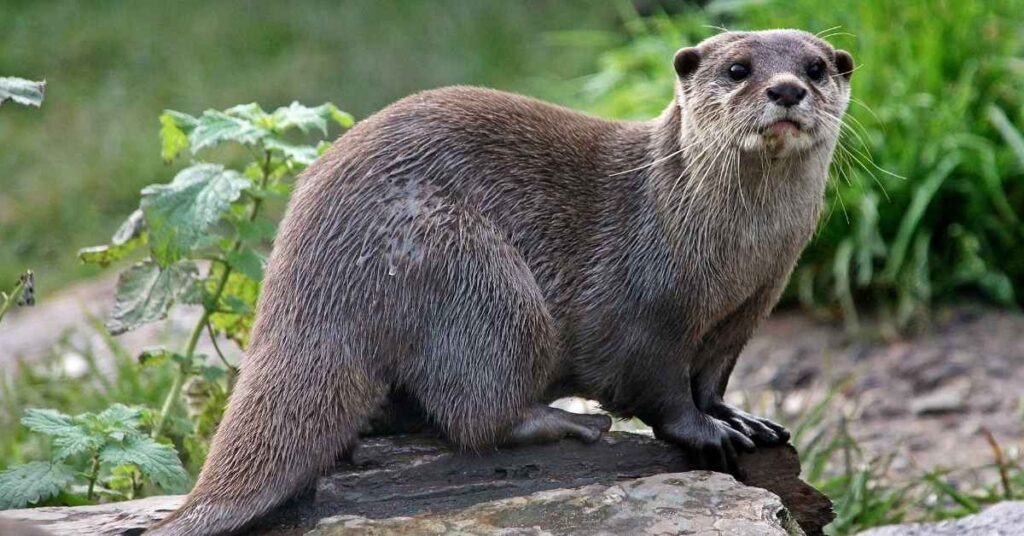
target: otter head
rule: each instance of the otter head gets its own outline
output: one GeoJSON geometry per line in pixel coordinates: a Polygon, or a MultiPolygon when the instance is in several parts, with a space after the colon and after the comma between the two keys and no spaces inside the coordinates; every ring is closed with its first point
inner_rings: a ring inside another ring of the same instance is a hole
{"type": "Polygon", "coordinates": [[[730,145],[744,152],[759,152],[773,158],[797,156],[824,145],[831,152],[838,138],[841,120],[849,101],[850,81],[854,65],[851,55],[806,32],[791,30],[773,30],[756,32],[727,32],[705,40],[696,47],[680,49],[673,60],[679,81],[677,98],[682,109],[683,130],[694,132],[690,139],[719,146],[730,145]]]}

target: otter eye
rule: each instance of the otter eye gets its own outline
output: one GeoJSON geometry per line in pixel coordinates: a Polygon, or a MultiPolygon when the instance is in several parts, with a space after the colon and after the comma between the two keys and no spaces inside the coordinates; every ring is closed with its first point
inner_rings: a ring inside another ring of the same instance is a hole
{"type": "Polygon", "coordinates": [[[807,67],[806,72],[807,76],[812,80],[817,82],[822,80],[826,73],[826,68],[824,62],[820,60],[816,60],[807,67]]]}
{"type": "Polygon", "coordinates": [[[750,74],[751,70],[749,66],[742,63],[733,63],[728,69],[728,74],[731,79],[735,81],[739,81],[747,78],[750,74]]]}

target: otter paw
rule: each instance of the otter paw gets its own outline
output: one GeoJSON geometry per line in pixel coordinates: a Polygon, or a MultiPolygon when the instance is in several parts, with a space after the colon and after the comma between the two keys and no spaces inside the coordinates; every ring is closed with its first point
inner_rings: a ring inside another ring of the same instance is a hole
{"type": "Polygon", "coordinates": [[[611,418],[606,415],[593,415],[577,414],[539,404],[530,410],[523,421],[512,430],[510,442],[515,445],[536,444],[555,441],[568,437],[576,438],[586,443],[592,443],[598,440],[604,432],[608,431],[612,423],[611,418]]]}
{"type": "Polygon", "coordinates": [[[692,461],[701,468],[740,476],[737,458],[737,449],[750,452],[756,448],[753,441],[724,422],[708,415],[698,414],[697,415],[659,427],[654,428],[655,437],[679,445],[685,450],[692,461]]]}
{"type": "Polygon", "coordinates": [[[790,437],[789,431],[784,427],[770,420],[752,415],[732,406],[720,402],[707,410],[708,414],[727,423],[731,428],[754,440],[755,444],[767,446],[786,443],[790,437]]]}

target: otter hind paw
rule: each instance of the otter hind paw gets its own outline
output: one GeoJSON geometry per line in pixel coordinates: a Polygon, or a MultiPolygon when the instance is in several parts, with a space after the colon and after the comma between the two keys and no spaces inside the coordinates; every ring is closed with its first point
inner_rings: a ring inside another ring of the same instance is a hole
{"type": "Polygon", "coordinates": [[[555,441],[568,437],[573,437],[587,443],[592,443],[598,440],[604,432],[608,431],[612,423],[611,418],[606,415],[597,415],[577,414],[546,406],[538,405],[530,410],[526,418],[511,433],[511,443],[515,445],[535,444],[555,441]]]}

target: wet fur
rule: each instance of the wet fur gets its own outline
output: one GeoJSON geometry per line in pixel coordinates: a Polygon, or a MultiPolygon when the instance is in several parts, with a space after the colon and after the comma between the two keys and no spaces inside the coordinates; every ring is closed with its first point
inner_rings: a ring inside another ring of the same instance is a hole
{"type": "MultiPolygon", "coordinates": [[[[667,438],[684,444],[721,441],[715,419],[700,416],[717,410],[735,359],[760,320],[770,311],[817,222],[835,136],[824,131],[820,145],[789,159],[731,150],[753,117],[752,96],[717,79],[723,55],[788,48],[777,64],[799,52],[833,54],[830,46],[802,32],[762,34],[724,34],[700,45],[696,71],[679,74],[676,99],[659,118],[646,122],[613,122],[520,96],[479,88],[454,87],[412,95],[358,124],[304,173],[275,239],[244,368],[197,485],[185,505],[151,533],[183,535],[234,531],[290,496],[353,447],[359,431],[394,392],[411,401],[458,447],[475,450],[501,445],[533,405],[571,394],[591,398],[619,417],[638,416],[667,438]]],[[[835,117],[843,115],[848,87],[831,65],[830,80],[836,87],[821,98],[835,117]]]]}

